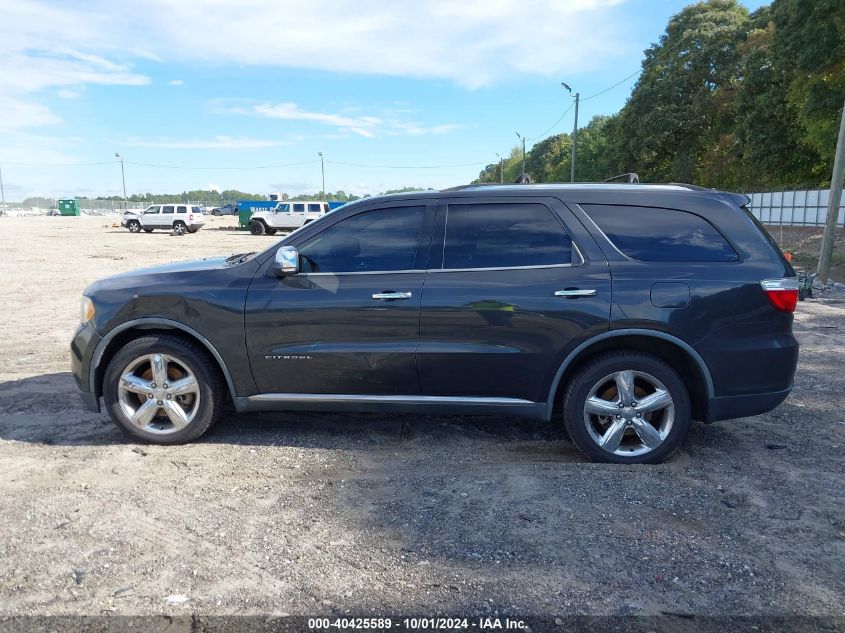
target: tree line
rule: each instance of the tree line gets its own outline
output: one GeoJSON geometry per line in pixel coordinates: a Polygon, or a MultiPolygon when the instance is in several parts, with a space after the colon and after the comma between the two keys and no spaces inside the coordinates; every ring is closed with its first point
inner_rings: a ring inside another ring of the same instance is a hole
{"type": "MultiPolygon", "coordinates": [[[[845,3],[841,0],[777,0],[751,13],[735,0],[709,0],[688,6],[671,18],[660,40],[645,50],[641,74],[623,108],[614,115],[593,117],[585,127],[579,128],[576,141],[576,181],[600,181],[623,172],[636,172],[644,182],[685,182],[726,189],[829,186],[840,115],[845,93],[845,3]]],[[[570,181],[572,136],[564,132],[537,142],[526,155],[526,170],[535,182],[570,181]]],[[[503,181],[513,183],[522,171],[522,151],[515,146],[503,164],[503,181]]],[[[484,168],[475,182],[499,182],[500,163],[492,163],[484,168]]]]}

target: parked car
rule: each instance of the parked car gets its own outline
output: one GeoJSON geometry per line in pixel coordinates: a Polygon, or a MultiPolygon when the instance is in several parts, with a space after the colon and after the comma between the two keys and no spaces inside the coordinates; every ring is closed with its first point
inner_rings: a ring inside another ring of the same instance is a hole
{"type": "Polygon", "coordinates": [[[115,424],[137,439],[160,444],[188,442],[204,434],[230,403],[236,411],[295,410],[385,411],[511,415],[563,422],[575,445],[593,460],[623,463],[659,463],[680,445],[693,419],[708,422],[767,413],[781,403],[791,390],[799,349],[791,330],[798,295],[795,271],[745,205],[747,197],[682,185],[597,184],[476,186],[367,199],[325,215],[261,252],[161,266],[100,280],[84,290],[82,322],[72,342],[72,370],[88,408],[98,412],[101,396],[115,424]]]}
{"type": "Polygon", "coordinates": [[[148,233],[156,229],[164,229],[182,231],[195,234],[205,223],[204,216],[200,207],[177,203],[172,204],[152,205],[141,213],[127,211],[121,221],[121,226],[127,228],[130,232],[137,233],[143,230],[148,233]]]}
{"type": "Polygon", "coordinates": [[[318,219],[330,211],[329,203],[324,201],[285,201],[277,203],[271,210],[254,210],[249,221],[249,228],[252,235],[274,234],[280,230],[294,230],[318,219]]]}
{"type": "Polygon", "coordinates": [[[237,215],[238,211],[237,204],[231,203],[233,204],[227,204],[220,207],[216,207],[211,210],[211,214],[215,216],[233,215],[237,215]]]}

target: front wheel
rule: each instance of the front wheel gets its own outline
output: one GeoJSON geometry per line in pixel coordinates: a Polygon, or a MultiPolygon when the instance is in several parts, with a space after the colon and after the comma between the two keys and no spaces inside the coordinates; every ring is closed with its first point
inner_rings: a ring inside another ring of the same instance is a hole
{"type": "Polygon", "coordinates": [[[691,407],[686,386],[676,371],[663,361],[651,355],[633,351],[604,354],[587,363],[570,382],[565,390],[564,403],[565,427],[576,446],[594,461],[630,464],[658,463],[675,451],[685,436],[690,425],[691,407]]]}
{"type": "Polygon", "coordinates": [[[128,231],[132,233],[136,233],[140,232],[141,228],[139,221],[135,220],[130,220],[127,224],[128,231]]]}
{"type": "Polygon", "coordinates": [[[263,223],[259,221],[254,221],[250,223],[249,228],[252,235],[259,236],[265,234],[265,227],[263,223]]]}
{"type": "Polygon", "coordinates": [[[218,418],[225,404],[225,384],[214,368],[213,361],[196,344],[172,335],[150,335],[131,341],[120,350],[109,363],[104,377],[103,394],[107,409],[116,425],[130,435],[146,442],[160,444],[174,444],[192,441],[204,434],[218,418]]]}

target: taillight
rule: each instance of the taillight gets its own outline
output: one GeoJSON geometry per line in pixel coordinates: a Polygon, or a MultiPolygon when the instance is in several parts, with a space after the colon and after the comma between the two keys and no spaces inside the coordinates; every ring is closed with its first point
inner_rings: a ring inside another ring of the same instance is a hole
{"type": "Polygon", "coordinates": [[[768,280],[764,280],[760,282],[763,289],[772,305],[778,311],[790,313],[795,311],[798,300],[798,283],[796,278],[787,278],[768,280]]]}
{"type": "Polygon", "coordinates": [[[193,214],[189,214],[189,221],[193,221],[194,217],[193,214]]]}

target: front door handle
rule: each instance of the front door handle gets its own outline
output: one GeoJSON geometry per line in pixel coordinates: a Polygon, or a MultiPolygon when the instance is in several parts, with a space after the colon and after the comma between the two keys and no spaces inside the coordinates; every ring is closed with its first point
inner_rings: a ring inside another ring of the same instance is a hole
{"type": "Polygon", "coordinates": [[[565,290],[560,290],[555,292],[553,296],[570,298],[591,296],[595,296],[597,292],[596,289],[567,289],[565,290]]]}
{"type": "Polygon", "coordinates": [[[375,293],[371,296],[375,300],[404,300],[409,299],[413,296],[411,292],[406,292],[384,291],[385,292],[375,293]]]}

